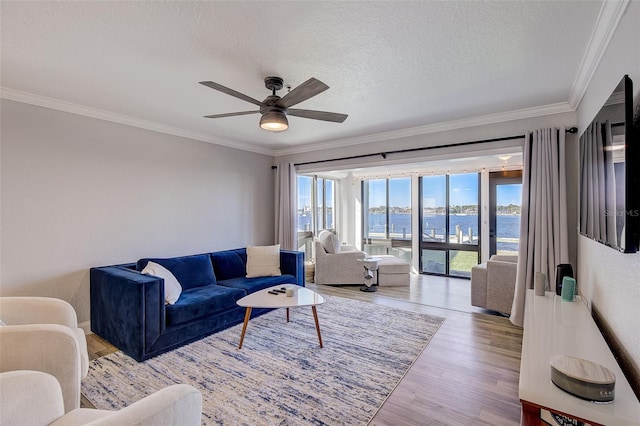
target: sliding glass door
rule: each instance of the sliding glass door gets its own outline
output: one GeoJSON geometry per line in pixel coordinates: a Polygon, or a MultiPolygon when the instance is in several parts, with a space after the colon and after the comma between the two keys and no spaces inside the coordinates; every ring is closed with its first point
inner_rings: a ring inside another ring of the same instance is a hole
{"type": "Polygon", "coordinates": [[[515,171],[493,172],[489,174],[489,241],[490,255],[497,254],[502,254],[517,255],[518,251],[520,230],[520,219],[522,183],[522,170],[515,171]]]}
{"type": "Polygon", "coordinates": [[[479,263],[479,240],[480,218],[479,210],[480,198],[480,180],[478,172],[446,175],[424,176],[420,178],[421,208],[420,232],[421,240],[420,266],[423,273],[466,277],[470,276],[471,268],[479,263]]]}
{"type": "Polygon", "coordinates": [[[412,212],[411,207],[411,178],[407,177],[399,178],[363,180],[362,192],[363,196],[363,249],[370,255],[391,254],[411,262],[411,240],[412,236],[411,225],[412,212]]]}

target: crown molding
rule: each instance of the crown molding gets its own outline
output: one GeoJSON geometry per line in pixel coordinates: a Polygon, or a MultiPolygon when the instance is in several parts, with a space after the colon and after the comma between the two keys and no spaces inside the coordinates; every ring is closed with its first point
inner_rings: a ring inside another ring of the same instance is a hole
{"type": "Polygon", "coordinates": [[[52,109],[65,112],[116,123],[140,128],[166,134],[214,144],[270,156],[274,156],[274,150],[220,138],[215,138],[208,135],[192,131],[134,117],[63,101],[12,89],[5,87],[0,87],[0,98],[52,109]]]}
{"type": "Polygon", "coordinates": [[[176,136],[271,156],[278,156],[302,153],[402,138],[425,134],[434,133],[534,117],[575,111],[566,102],[511,111],[504,113],[493,114],[446,122],[438,123],[394,131],[336,140],[280,150],[275,150],[229,140],[212,137],[208,135],[108,111],[59,100],[12,89],[5,87],[0,87],[0,98],[52,109],[93,118],[176,136]]]}
{"type": "Polygon", "coordinates": [[[601,61],[613,35],[628,7],[630,0],[611,1],[605,0],[600,11],[598,18],[579,68],[571,90],[568,102],[574,110],[578,107],[601,61]]]}
{"type": "Polygon", "coordinates": [[[416,127],[394,131],[380,133],[345,139],[341,139],[305,146],[284,149],[275,151],[275,156],[291,155],[328,149],[332,149],[375,142],[384,141],[465,128],[486,125],[535,117],[549,115],[571,112],[576,111],[566,102],[553,104],[510,111],[509,112],[492,114],[416,127]]]}

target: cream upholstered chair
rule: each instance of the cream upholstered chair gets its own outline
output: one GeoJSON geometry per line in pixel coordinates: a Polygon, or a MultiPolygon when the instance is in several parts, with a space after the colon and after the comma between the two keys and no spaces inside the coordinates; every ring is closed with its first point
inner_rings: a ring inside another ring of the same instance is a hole
{"type": "Polygon", "coordinates": [[[366,258],[366,253],[358,250],[355,247],[347,245],[341,245],[337,237],[329,231],[322,230],[316,239],[315,244],[315,284],[363,284],[364,276],[364,270],[363,263],[358,260],[366,258]]]}
{"type": "Polygon", "coordinates": [[[506,314],[510,314],[512,304],[514,296],[517,266],[517,261],[518,257],[514,255],[493,255],[488,261],[473,267],[471,271],[471,305],[476,306],[506,314]]]}
{"type": "Polygon", "coordinates": [[[59,299],[43,297],[0,297],[0,358],[0,372],[19,370],[34,370],[52,374],[61,384],[65,412],[80,407],[80,380],[87,375],[89,359],[84,331],[79,328],[75,311],[69,303],[59,299]]]}
{"type": "Polygon", "coordinates": [[[4,425],[57,426],[84,425],[102,426],[111,425],[174,425],[195,426],[201,424],[202,396],[196,388],[185,384],[179,384],[166,387],[118,411],[111,411],[83,408],[75,409],[65,414],[62,392],[60,385],[56,378],[46,373],[35,371],[18,370],[0,373],[0,424],[4,425]]]}

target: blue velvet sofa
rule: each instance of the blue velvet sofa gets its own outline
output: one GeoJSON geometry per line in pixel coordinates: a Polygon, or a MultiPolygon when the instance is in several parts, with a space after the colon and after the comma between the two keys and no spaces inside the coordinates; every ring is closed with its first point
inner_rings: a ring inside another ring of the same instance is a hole
{"type": "MultiPolygon", "coordinates": [[[[91,330],[139,362],[244,321],[245,308],[237,306],[236,301],[253,292],[276,285],[288,283],[304,286],[304,254],[300,252],[280,250],[281,276],[246,278],[247,253],[246,248],[164,259],[144,258],[135,263],[90,268],[91,330]],[[173,273],[182,286],[182,293],[174,305],[165,305],[164,279],[141,273],[149,260],[158,263],[173,273]]],[[[252,317],[266,313],[266,309],[253,309],[252,317]]]]}

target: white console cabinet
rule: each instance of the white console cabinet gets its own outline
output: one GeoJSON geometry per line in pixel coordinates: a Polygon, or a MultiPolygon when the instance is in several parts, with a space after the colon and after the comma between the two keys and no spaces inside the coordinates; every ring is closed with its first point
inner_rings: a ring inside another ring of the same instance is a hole
{"type": "Polygon", "coordinates": [[[580,297],[573,302],[565,302],[553,292],[547,292],[545,296],[535,296],[533,290],[527,290],[519,386],[519,397],[522,404],[522,424],[526,426],[533,425],[546,425],[541,419],[542,410],[567,416],[590,425],[608,425],[613,426],[640,425],[640,404],[603,338],[590,313],[580,297]],[[608,404],[597,404],[581,399],[563,391],[552,383],[549,361],[553,355],[564,355],[582,358],[603,365],[614,373],[616,377],[614,401],[608,404]]]}

